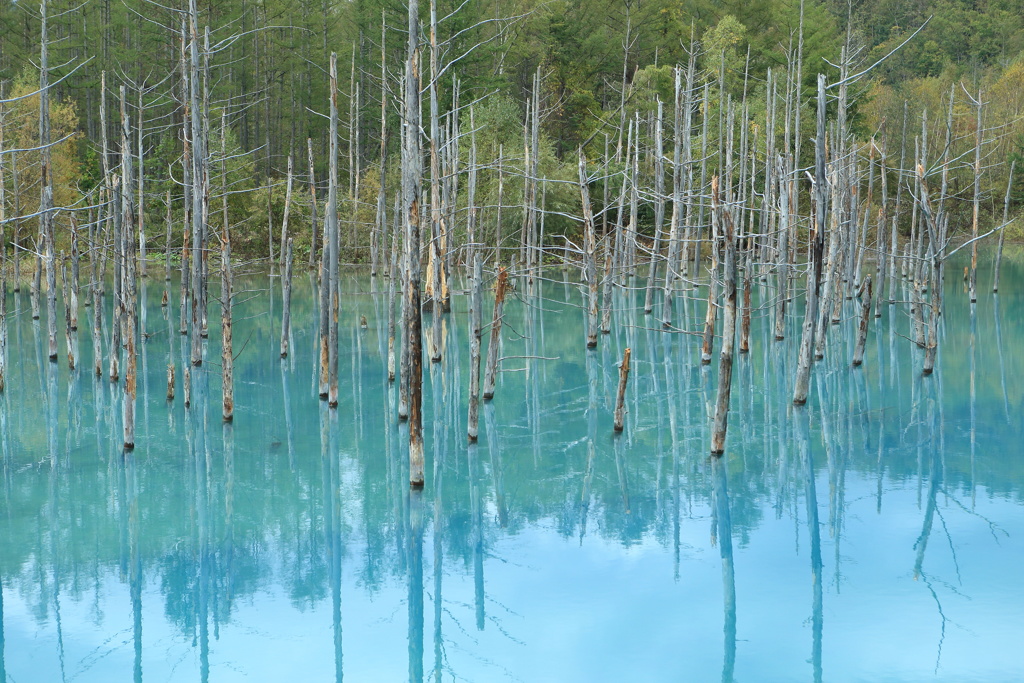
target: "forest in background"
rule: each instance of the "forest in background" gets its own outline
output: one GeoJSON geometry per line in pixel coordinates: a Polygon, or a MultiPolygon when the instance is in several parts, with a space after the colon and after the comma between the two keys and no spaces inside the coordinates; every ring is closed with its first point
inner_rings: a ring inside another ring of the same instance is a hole
{"type": "MultiPolygon", "coordinates": [[[[660,99],[671,110],[674,67],[696,55],[698,83],[712,85],[710,98],[695,105],[695,129],[703,115],[712,118],[719,92],[750,102],[745,121],[750,132],[765,127],[770,70],[777,80],[793,66],[802,27],[800,104],[811,122],[816,73],[836,81],[842,46],[849,42],[852,72],[876,65],[852,87],[847,125],[855,138],[912,158],[923,111],[928,113],[930,159],[940,158],[949,99],[954,96],[954,158],[963,162],[951,168],[951,196],[970,199],[976,112],[969,99],[981,91],[984,104],[983,221],[999,221],[1010,163],[1024,157],[1024,20],[1014,0],[863,0],[859,2],[804,0],[649,0],[495,0],[476,2],[441,0],[436,5],[442,71],[436,82],[442,121],[468,131],[471,102],[480,151],[479,199],[484,240],[495,232],[499,153],[504,180],[505,220],[518,226],[526,176],[524,134],[536,73],[539,77],[540,153],[537,171],[552,181],[575,179],[577,147],[609,164],[606,177],[622,170],[620,151],[628,119],[645,121],[641,146],[651,149],[650,123],[660,99]],[[888,58],[884,58],[920,28],[920,32],[888,58]]],[[[321,200],[327,180],[327,68],[330,52],[338,52],[341,123],[343,246],[349,260],[366,260],[382,171],[388,187],[397,186],[401,80],[405,55],[405,3],[392,1],[230,0],[199,4],[200,24],[209,29],[207,88],[211,163],[224,170],[235,251],[251,256],[267,256],[285,214],[287,157],[293,158],[296,187],[309,187],[308,150],[321,200]],[[386,102],[382,141],[381,98],[386,102]]],[[[86,208],[103,175],[100,150],[102,121],[105,117],[114,168],[119,136],[117,87],[126,85],[128,117],[138,124],[145,192],[140,214],[149,224],[162,226],[170,196],[175,244],[181,240],[183,92],[180,10],[157,3],[53,0],[49,8],[51,107],[53,154],[54,206],[86,208]],[[101,116],[101,76],[106,72],[106,116],[101,116]]],[[[39,87],[39,5],[6,0],[0,4],[0,78],[5,98],[27,95],[39,87]]],[[[39,204],[38,151],[4,155],[0,171],[7,180],[4,211],[7,218],[33,215],[39,204]]],[[[7,150],[38,147],[38,95],[4,104],[0,119],[7,150]]],[[[579,233],[579,196],[571,186],[546,184],[547,236],[579,233]]],[[[291,208],[297,251],[310,250],[309,191],[295,191],[291,208]]],[[[654,221],[649,201],[640,211],[640,231],[650,235],[654,221]]],[[[14,221],[22,240],[36,234],[35,220],[14,221]]],[[[951,231],[962,232],[971,218],[954,210],[951,231]]],[[[1024,199],[1023,177],[1013,183],[1013,204],[1024,199]]],[[[71,211],[57,214],[58,236],[69,226],[71,211]]],[[[608,202],[608,190],[593,197],[599,214],[608,202]]],[[[803,146],[800,163],[809,168],[813,148],[803,146]]],[[[163,241],[161,229],[149,233],[155,245],[163,241]]],[[[468,144],[462,147],[459,160],[465,170],[468,144]]],[[[900,228],[909,235],[909,216],[904,216],[900,228]]],[[[426,27],[428,6],[420,11],[426,27]]]]}

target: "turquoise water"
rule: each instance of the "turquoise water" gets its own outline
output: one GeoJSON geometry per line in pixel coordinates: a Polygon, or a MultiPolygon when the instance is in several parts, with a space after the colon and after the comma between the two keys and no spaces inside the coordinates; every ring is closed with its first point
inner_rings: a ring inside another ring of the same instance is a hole
{"type": "MultiPolygon", "coordinates": [[[[619,292],[611,332],[586,352],[581,288],[557,268],[533,288],[522,279],[506,308],[502,369],[494,400],[481,409],[480,444],[465,443],[468,372],[467,297],[457,294],[445,323],[444,361],[425,365],[426,488],[410,493],[405,459],[406,427],[395,419],[396,391],[386,379],[385,284],[355,274],[346,279],[341,322],[341,402],[334,412],[316,398],[314,306],[307,277],[296,279],[290,357],[279,359],[280,281],[259,275],[237,278],[235,425],[220,420],[219,312],[213,305],[207,361],[193,377],[192,408],[182,407],[186,339],[159,309],[163,282],[149,280],[134,454],[121,454],[121,386],[91,375],[91,341],[83,308],[78,371],[45,361],[45,329],[29,317],[27,293],[10,294],[8,387],[0,400],[3,482],[0,548],[2,635],[0,681],[502,681],[1011,681],[1023,679],[1024,594],[1019,581],[1024,560],[1024,303],[1020,260],[1004,265],[1002,293],[969,306],[958,276],[949,280],[936,375],[924,379],[904,307],[890,307],[872,324],[864,367],[851,369],[855,302],[830,334],[825,360],[815,366],[809,406],[794,410],[790,400],[799,319],[791,316],[787,342],[772,342],[769,314],[755,312],[750,354],[738,355],[726,455],[721,461],[707,458],[718,365],[700,367],[698,336],[668,333],[642,312],[642,293],[619,292]],[[626,345],[632,349],[625,433],[614,437],[611,422],[619,360],[626,345]],[[168,358],[177,366],[177,398],[164,399],[168,358]]],[[[686,329],[698,330],[704,305],[690,302],[686,329]]]]}

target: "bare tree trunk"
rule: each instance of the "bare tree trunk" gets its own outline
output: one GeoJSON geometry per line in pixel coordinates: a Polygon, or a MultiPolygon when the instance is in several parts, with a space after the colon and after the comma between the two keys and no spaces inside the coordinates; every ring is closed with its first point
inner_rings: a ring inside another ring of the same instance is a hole
{"type": "Polygon", "coordinates": [[[102,325],[103,295],[99,280],[99,275],[97,266],[96,247],[94,244],[92,251],[92,270],[90,286],[92,305],[93,324],[92,329],[93,353],[94,372],[96,377],[102,376],[103,372],[102,345],[102,325]]]}
{"type": "Polygon", "coordinates": [[[205,233],[205,220],[207,216],[207,190],[208,186],[207,169],[207,152],[204,121],[201,106],[200,56],[196,0],[189,0],[188,20],[190,37],[189,88],[191,111],[192,173],[192,230],[191,345],[191,365],[198,366],[202,364],[202,335],[205,313],[202,308],[205,297],[204,265],[206,244],[205,233]]]}
{"type": "MultiPolygon", "coordinates": [[[[125,363],[124,404],[123,409],[124,449],[129,451],[135,448],[135,415],[137,384],[137,347],[139,340],[138,328],[137,263],[134,245],[134,228],[136,220],[130,184],[133,177],[131,165],[129,120],[126,115],[125,87],[121,85],[122,165],[122,218],[119,239],[119,259],[123,264],[124,282],[120,289],[120,307],[123,311],[124,329],[125,363]]],[[[119,344],[111,349],[111,358],[115,359],[120,351],[119,344]]],[[[116,319],[113,326],[115,331],[121,329],[116,319]]]]}
{"type": "Polygon", "coordinates": [[[64,295],[65,323],[65,334],[67,354],[68,367],[71,372],[76,368],[76,356],[74,340],[74,333],[71,323],[71,297],[67,275],[67,264],[62,251],[61,256],[61,278],[64,295]]]}
{"type": "Polygon", "coordinates": [[[500,348],[500,336],[504,303],[506,292],[508,275],[506,269],[502,268],[499,272],[495,290],[495,300],[490,339],[487,356],[483,389],[483,398],[486,402],[492,399],[495,392],[496,374],[500,348]]]}
{"type": "Polygon", "coordinates": [[[336,407],[338,403],[338,332],[339,300],[338,280],[339,274],[339,233],[337,199],[338,185],[338,122],[336,54],[332,52],[330,67],[330,170],[326,221],[329,241],[328,267],[323,276],[328,282],[329,315],[328,326],[328,403],[330,407],[336,407]]]}
{"type": "MultiPolygon", "coordinates": [[[[221,360],[222,370],[222,417],[224,422],[232,422],[234,411],[233,366],[232,311],[232,276],[230,230],[225,225],[221,243],[221,300],[222,356],[221,360]]],[[[290,271],[290,251],[288,262],[290,271]]],[[[283,325],[285,336],[287,327],[283,325]]]]}
{"type": "MultiPolygon", "coordinates": [[[[191,251],[193,220],[193,172],[192,117],[197,113],[193,111],[190,93],[188,60],[186,54],[188,41],[185,21],[183,17],[181,28],[181,41],[180,66],[182,77],[182,100],[185,104],[182,125],[183,151],[182,161],[183,187],[183,239],[182,243],[180,305],[179,312],[180,318],[179,331],[182,336],[188,334],[190,317],[189,310],[192,283],[191,278],[191,251]]],[[[189,390],[190,383],[188,377],[184,381],[186,394],[189,390]]]]}
{"type": "Polygon", "coordinates": [[[818,302],[824,244],[825,220],[827,210],[828,194],[825,167],[826,107],[825,78],[824,74],[818,74],[818,102],[815,159],[814,198],[814,228],[810,243],[811,260],[807,283],[805,316],[798,356],[798,366],[794,389],[793,401],[795,405],[804,405],[807,399],[810,373],[814,359],[813,348],[818,309],[818,302]]]}
{"type": "Polygon", "coordinates": [[[34,245],[34,268],[32,278],[30,281],[30,306],[31,316],[33,320],[38,320],[40,316],[41,281],[43,268],[42,261],[42,256],[40,252],[41,244],[39,239],[37,238],[34,245]]]}
{"type": "Polygon", "coordinates": [[[779,239],[778,256],[777,287],[774,323],[774,338],[777,342],[785,339],[785,314],[789,291],[789,268],[790,198],[789,194],[790,182],[786,172],[787,165],[780,154],[776,161],[776,166],[779,195],[778,199],[779,215],[779,239]]]}
{"type": "Polygon", "coordinates": [[[470,443],[476,443],[478,436],[478,429],[480,390],[480,367],[482,320],[482,266],[479,252],[473,251],[473,276],[470,304],[470,374],[467,437],[470,443]]]}
{"type": "Polygon", "coordinates": [[[982,137],[983,133],[982,122],[982,92],[979,88],[977,99],[975,103],[977,108],[976,123],[976,134],[974,168],[974,182],[972,212],[972,231],[971,260],[969,276],[969,295],[971,303],[975,303],[977,299],[977,275],[978,241],[981,168],[981,150],[983,142],[982,137]]]}
{"type": "Polygon", "coordinates": [[[711,266],[709,273],[709,287],[700,361],[702,365],[711,364],[715,329],[717,313],[719,265],[718,256],[718,239],[721,227],[718,222],[720,217],[720,213],[712,210],[711,266]]]}
{"type": "Polygon", "coordinates": [[[282,280],[282,305],[283,309],[282,318],[282,326],[280,350],[280,357],[284,358],[288,356],[289,350],[290,322],[291,293],[292,289],[293,243],[293,238],[288,238],[287,242],[285,262],[284,266],[285,268],[282,280]]]}
{"type": "MultiPolygon", "coordinates": [[[[674,87],[674,138],[672,167],[673,171],[672,210],[670,221],[667,258],[662,307],[662,325],[667,328],[671,326],[673,318],[673,307],[675,295],[675,282],[684,269],[687,258],[690,227],[687,223],[683,246],[680,245],[680,224],[683,220],[685,208],[682,193],[683,169],[681,165],[681,149],[684,145],[689,146],[688,130],[684,141],[681,120],[685,102],[689,103],[689,92],[684,96],[681,90],[681,70],[678,66],[675,70],[674,87]]],[[[686,122],[690,122],[690,112],[686,111],[686,122]]]]}
{"type": "Polygon", "coordinates": [[[753,252],[755,247],[750,240],[753,239],[748,236],[748,243],[745,250],[744,256],[743,279],[742,312],[740,330],[739,352],[744,353],[749,352],[749,344],[751,323],[752,305],[753,252]]]}
{"type": "Polygon", "coordinates": [[[502,215],[504,188],[504,168],[503,145],[499,144],[499,150],[497,162],[497,172],[498,176],[497,187],[497,203],[495,217],[495,233],[494,264],[496,268],[500,266],[501,262],[502,230],[502,215]]]}
{"type": "Polygon", "coordinates": [[[311,242],[308,263],[308,267],[311,269],[316,265],[317,239],[320,228],[317,213],[317,202],[313,150],[311,138],[307,138],[308,165],[309,171],[309,190],[311,201],[311,242]]]}
{"type": "Polygon", "coordinates": [[[596,261],[596,246],[595,229],[586,174],[586,160],[581,147],[579,151],[578,169],[584,225],[584,270],[588,291],[587,314],[587,348],[593,348],[597,346],[598,329],[598,285],[596,261]]]}
{"type": "Polygon", "coordinates": [[[409,414],[409,453],[410,487],[421,488],[424,482],[424,463],[422,425],[422,340],[420,242],[420,194],[422,171],[420,140],[420,102],[419,29],[418,0],[408,0],[408,47],[405,77],[404,110],[405,141],[402,158],[402,196],[406,227],[406,243],[408,274],[405,313],[408,344],[409,368],[403,368],[403,375],[408,377],[409,414]]]}
{"type": "Polygon", "coordinates": [[[53,206],[53,182],[51,164],[51,139],[49,101],[48,31],[47,0],[41,0],[40,5],[41,24],[40,47],[39,141],[41,160],[40,166],[41,178],[40,188],[41,195],[39,208],[41,232],[44,247],[47,284],[47,314],[48,348],[49,360],[54,363],[57,359],[56,281],[55,244],[53,206]]]}
{"type": "MultiPolygon", "coordinates": [[[[171,241],[172,219],[171,189],[166,190],[165,204],[166,208],[165,227],[165,283],[171,281],[171,241]]],[[[165,290],[163,306],[167,306],[169,297],[169,285],[165,285],[165,290]]]]}
{"type": "Polygon", "coordinates": [[[68,299],[66,306],[69,310],[70,316],[69,315],[70,328],[73,332],[78,330],[78,309],[79,305],[80,259],[78,240],[78,225],[73,213],[71,216],[71,276],[70,289],[65,288],[68,299]]]}
{"type": "Polygon", "coordinates": [[[856,367],[861,365],[863,360],[870,316],[872,301],[872,280],[869,274],[861,285],[858,295],[861,300],[861,307],[862,307],[857,339],[853,356],[852,365],[856,367]]]}
{"type": "Polygon", "coordinates": [[[660,99],[657,104],[657,115],[655,127],[654,161],[655,207],[654,239],[648,276],[644,307],[645,314],[650,314],[653,308],[653,294],[659,266],[661,260],[662,236],[665,208],[664,185],[663,119],[663,108],[660,99]]]}
{"type": "Polygon", "coordinates": [[[1004,200],[1002,226],[999,232],[999,237],[997,251],[994,266],[994,271],[993,292],[997,294],[999,287],[1000,271],[1006,228],[1008,224],[1008,216],[1015,165],[1015,161],[1013,161],[1010,168],[1006,194],[1004,200]]]}
{"type": "Polygon", "coordinates": [[[396,373],[396,351],[395,347],[396,335],[396,311],[397,303],[396,288],[399,275],[398,270],[399,263],[398,250],[398,221],[400,213],[397,209],[395,215],[395,226],[392,232],[391,251],[391,257],[389,269],[388,298],[388,346],[387,367],[388,381],[393,383],[396,373]]]}
{"type": "Polygon", "coordinates": [[[731,391],[733,362],[733,354],[736,338],[736,293],[737,261],[735,232],[732,218],[728,210],[722,206],[719,199],[717,177],[712,182],[712,210],[719,215],[718,223],[724,230],[725,249],[723,306],[723,337],[720,354],[717,398],[710,451],[712,455],[722,455],[724,451],[731,391]]]}
{"type": "Polygon", "coordinates": [[[624,418],[625,408],[624,403],[627,384],[630,368],[631,349],[628,346],[624,351],[623,359],[619,367],[619,381],[614,412],[614,432],[622,432],[624,428],[624,418]]]}
{"type": "Polygon", "coordinates": [[[143,158],[144,154],[143,97],[143,86],[141,81],[138,85],[137,114],[137,144],[136,148],[137,160],[137,203],[136,217],[138,233],[138,249],[139,277],[147,278],[146,260],[145,213],[144,174],[143,158]]]}
{"type": "Polygon", "coordinates": [[[282,265],[285,258],[284,250],[288,240],[288,223],[292,198],[293,182],[293,156],[290,152],[287,162],[286,194],[281,227],[279,260],[282,265]]]}
{"type": "Polygon", "coordinates": [[[377,208],[377,219],[371,245],[371,275],[376,276],[379,270],[380,260],[380,250],[386,248],[387,217],[386,212],[386,194],[387,118],[388,93],[386,53],[386,35],[387,25],[384,11],[382,8],[381,37],[381,68],[380,79],[381,93],[379,169],[379,184],[377,208]]]}

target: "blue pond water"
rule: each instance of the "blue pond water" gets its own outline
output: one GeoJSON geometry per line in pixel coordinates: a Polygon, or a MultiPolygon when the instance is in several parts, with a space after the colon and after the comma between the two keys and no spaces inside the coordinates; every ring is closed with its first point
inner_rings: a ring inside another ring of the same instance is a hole
{"type": "MultiPolygon", "coordinates": [[[[159,308],[163,282],[149,280],[134,454],[121,454],[121,385],[91,376],[91,334],[81,318],[79,371],[46,361],[45,332],[28,314],[27,293],[9,294],[7,388],[0,399],[3,481],[0,533],[2,638],[0,681],[529,681],[1011,681],[1024,679],[1024,592],[1019,584],[1024,558],[1024,266],[1016,259],[1006,265],[999,297],[986,292],[970,307],[958,276],[948,281],[937,372],[924,378],[905,306],[890,306],[872,324],[863,368],[850,368],[856,301],[847,302],[843,322],[831,328],[825,359],[815,366],[808,407],[790,405],[800,307],[792,309],[786,342],[773,342],[768,312],[755,311],[750,353],[738,355],[726,456],[707,457],[718,364],[700,366],[698,336],[668,332],[642,312],[642,292],[618,292],[611,333],[586,352],[579,285],[556,268],[534,287],[519,279],[502,334],[502,368],[494,401],[482,408],[479,445],[465,442],[468,372],[467,297],[458,292],[445,324],[443,362],[425,365],[426,488],[409,492],[405,426],[395,418],[396,390],[386,379],[385,284],[354,273],[345,280],[341,330],[341,402],[335,412],[316,399],[314,301],[305,275],[295,283],[291,356],[279,359],[280,281],[262,274],[237,278],[235,425],[221,424],[216,305],[205,364],[194,373],[190,410],[182,403],[187,342],[159,308]],[[625,433],[614,437],[611,422],[619,361],[626,346],[633,349],[625,433]],[[177,397],[165,401],[168,360],[177,366],[177,397]]],[[[704,304],[679,305],[689,331],[698,331],[704,304]]],[[[758,282],[754,301],[770,301],[772,289],[758,282]]]]}

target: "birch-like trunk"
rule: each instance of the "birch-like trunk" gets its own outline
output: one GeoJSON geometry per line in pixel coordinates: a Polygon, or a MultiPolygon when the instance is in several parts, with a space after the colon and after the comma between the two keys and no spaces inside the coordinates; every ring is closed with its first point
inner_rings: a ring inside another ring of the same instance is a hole
{"type": "Polygon", "coordinates": [[[826,109],[825,78],[824,74],[818,74],[818,99],[815,158],[814,199],[814,226],[809,247],[811,258],[807,281],[805,315],[800,345],[798,353],[798,365],[794,388],[793,401],[795,405],[804,405],[807,399],[810,373],[814,361],[813,352],[824,244],[824,237],[828,195],[825,166],[826,109]]]}
{"type": "Polygon", "coordinates": [[[420,139],[420,85],[418,0],[408,0],[408,48],[406,61],[403,124],[405,128],[402,162],[402,189],[403,211],[405,218],[407,265],[408,270],[405,313],[408,344],[408,367],[403,369],[403,373],[408,379],[410,487],[421,488],[424,482],[424,462],[422,424],[422,330],[421,307],[420,228],[420,193],[422,174],[420,139]]]}
{"type": "Polygon", "coordinates": [[[289,353],[290,333],[290,317],[293,267],[293,238],[287,238],[286,252],[282,282],[282,322],[280,352],[280,357],[283,358],[287,357],[289,353]]]}
{"type": "Polygon", "coordinates": [[[732,218],[728,209],[722,206],[718,194],[718,183],[716,177],[712,182],[712,209],[718,216],[718,224],[724,230],[723,317],[717,396],[710,452],[714,455],[722,455],[724,451],[731,391],[733,363],[733,352],[736,340],[737,288],[736,284],[737,268],[736,237],[732,218]]]}

